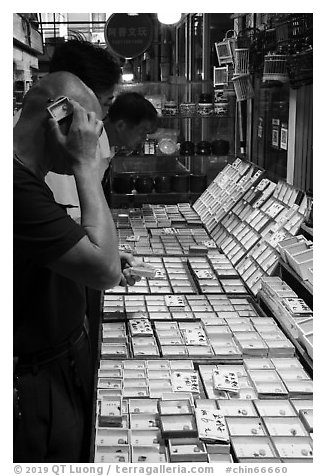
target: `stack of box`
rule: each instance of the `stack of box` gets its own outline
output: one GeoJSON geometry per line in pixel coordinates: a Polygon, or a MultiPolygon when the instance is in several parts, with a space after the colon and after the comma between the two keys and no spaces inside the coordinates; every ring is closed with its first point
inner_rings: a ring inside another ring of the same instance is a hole
{"type": "Polygon", "coordinates": [[[313,358],[313,342],[312,319],[313,315],[312,311],[302,299],[298,297],[296,293],[284,282],[278,277],[262,278],[262,286],[258,296],[266,303],[273,313],[276,318],[284,326],[294,339],[298,339],[305,348],[310,357],[313,358]]]}
{"type": "Polygon", "coordinates": [[[210,233],[218,222],[228,211],[232,209],[234,205],[244,194],[259,178],[263,172],[238,158],[232,164],[228,164],[217,176],[202,195],[198,199],[193,206],[194,210],[199,214],[203,222],[210,233]]]}
{"type": "Polygon", "coordinates": [[[218,280],[209,263],[205,257],[193,257],[188,259],[188,265],[193,276],[199,288],[201,293],[223,293],[223,290],[218,280]]]}

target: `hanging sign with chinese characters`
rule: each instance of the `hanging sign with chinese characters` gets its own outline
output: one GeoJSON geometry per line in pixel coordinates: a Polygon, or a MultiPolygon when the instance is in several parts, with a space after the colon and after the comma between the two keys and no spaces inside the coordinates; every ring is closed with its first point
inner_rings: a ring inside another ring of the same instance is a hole
{"type": "Polygon", "coordinates": [[[128,59],[131,59],[139,56],[147,50],[151,45],[153,37],[153,24],[148,14],[142,13],[138,14],[118,13],[116,14],[112,14],[108,19],[104,28],[105,40],[108,47],[112,54],[128,59]]]}

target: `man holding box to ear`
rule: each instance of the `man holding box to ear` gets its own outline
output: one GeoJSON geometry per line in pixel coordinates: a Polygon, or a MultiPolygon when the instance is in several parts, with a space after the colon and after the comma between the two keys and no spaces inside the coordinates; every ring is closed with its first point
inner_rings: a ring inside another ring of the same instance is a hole
{"type": "Polygon", "coordinates": [[[128,270],[130,263],[122,271],[115,226],[101,186],[102,172],[98,143],[103,127],[100,105],[94,93],[72,73],[59,72],[46,75],[26,94],[20,117],[14,129],[13,249],[14,295],[14,361],[15,407],[14,462],[87,462],[89,446],[87,436],[91,421],[92,374],[89,345],[84,323],[86,306],[85,286],[101,290],[113,287],[121,282],[133,284],[135,280],[128,270]],[[55,200],[44,179],[49,169],[59,173],[72,173],[75,179],[81,208],[81,223],[77,224],[55,200]],[[67,96],[72,113],[70,129],[63,131],[60,123],[50,116],[47,108],[63,96],[67,96]]]}

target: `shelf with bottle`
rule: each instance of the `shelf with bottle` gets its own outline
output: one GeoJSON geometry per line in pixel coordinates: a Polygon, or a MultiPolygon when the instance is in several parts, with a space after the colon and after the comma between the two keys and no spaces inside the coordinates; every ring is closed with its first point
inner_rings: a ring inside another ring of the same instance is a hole
{"type": "Polygon", "coordinates": [[[205,190],[207,183],[207,175],[198,173],[196,174],[184,173],[182,174],[165,172],[160,174],[138,173],[127,173],[117,174],[112,177],[112,185],[111,189],[113,194],[118,195],[138,195],[167,194],[192,194],[200,195],[205,190]]]}
{"type": "Polygon", "coordinates": [[[145,96],[153,105],[157,110],[159,119],[165,124],[169,119],[176,120],[196,122],[202,119],[223,119],[223,123],[234,120],[235,110],[235,98],[234,91],[214,88],[212,81],[186,81],[182,78],[173,78],[168,82],[151,82],[127,83],[120,86],[118,92],[136,92],[145,96]]]}
{"type": "Polygon", "coordinates": [[[143,145],[142,154],[137,155],[150,156],[177,157],[181,158],[186,156],[190,157],[201,156],[225,156],[229,155],[230,144],[228,140],[222,139],[216,139],[212,141],[206,140],[202,140],[195,142],[191,140],[182,140],[177,143],[177,136],[170,135],[168,132],[166,134],[162,133],[157,139],[155,135],[148,136],[143,145]]]}
{"type": "Polygon", "coordinates": [[[213,114],[207,115],[201,115],[197,113],[192,115],[188,114],[182,114],[179,112],[175,113],[177,114],[163,114],[159,116],[160,121],[161,120],[176,120],[176,119],[180,120],[190,119],[194,120],[211,119],[232,119],[232,116],[229,114],[218,114],[214,112],[213,114]]]}

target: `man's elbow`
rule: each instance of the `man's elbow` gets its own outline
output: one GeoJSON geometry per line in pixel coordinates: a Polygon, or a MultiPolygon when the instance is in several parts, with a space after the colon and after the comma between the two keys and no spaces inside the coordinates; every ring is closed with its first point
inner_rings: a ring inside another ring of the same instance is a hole
{"type": "Polygon", "coordinates": [[[121,267],[113,269],[111,268],[105,270],[99,277],[97,285],[97,289],[102,290],[110,289],[116,286],[120,283],[121,279],[121,267]]]}

